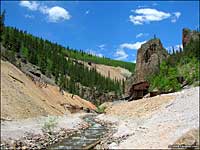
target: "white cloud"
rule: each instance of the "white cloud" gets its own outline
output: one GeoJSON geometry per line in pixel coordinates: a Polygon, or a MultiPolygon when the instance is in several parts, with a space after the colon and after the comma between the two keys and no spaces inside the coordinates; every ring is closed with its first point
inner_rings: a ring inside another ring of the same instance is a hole
{"type": "Polygon", "coordinates": [[[125,48],[130,49],[138,49],[142,46],[141,45],[145,43],[147,41],[141,41],[143,42],[129,43],[124,43],[120,45],[120,48],[123,49],[125,48]]]}
{"type": "Polygon", "coordinates": [[[24,17],[27,18],[31,19],[35,18],[33,15],[25,14],[24,17]]]}
{"type": "Polygon", "coordinates": [[[48,12],[50,8],[45,5],[41,5],[39,8],[39,11],[44,14],[48,14],[48,12]]]}
{"type": "Polygon", "coordinates": [[[180,17],[181,13],[179,12],[174,12],[175,15],[178,19],[180,17]]]}
{"type": "Polygon", "coordinates": [[[90,10],[87,10],[85,13],[86,15],[90,13],[90,10]]]}
{"type": "Polygon", "coordinates": [[[114,59],[119,60],[123,60],[127,58],[128,56],[128,55],[123,49],[119,49],[115,52],[114,56],[117,57],[114,59]]]}
{"type": "Polygon", "coordinates": [[[135,63],[136,63],[136,60],[134,60],[130,62],[135,63]]]}
{"type": "Polygon", "coordinates": [[[176,45],[167,47],[166,49],[171,53],[173,52],[173,47],[175,52],[180,50],[180,48],[183,49],[183,48],[182,44],[178,44],[176,45]]]}
{"type": "Polygon", "coordinates": [[[96,55],[99,57],[103,57],[103,54],[100,53],[96,55]]]}
{"type": "Polygon", "coordinates": [[[179,44],[174,46],[175,48],[175,50],[179,50],[180,48],[183,49],[183,48],[182,44],[179,44]]]}
{"type": "Polygon", "coordinates": [[[150,34],[146,33],[140,33],[136,35],[136,38],[145,37],[143,36],[148,36],[150,34]]]}
{"type": "Polygon", "coordinates": [[[172,16],[171,22],[174,23],[178,20],[181,15],[181,13],[179,12],[174,12],[172,16]]]}
{"type": "Polygon", "coordinates": [[[48,15],[48,20],[51,22],[58,22],[64,20],[69,20],[71,17],[68,11],[63,8],[58,6],[54,6],[54,7],[48,9],[47,13],[48,15]]]}
{"type": "Polygon", "coordinates": [[[119,48],[117,50],[114,55],[116,58],[115,59],[119,60],[123,60],[127,58],[128,56],[128,54],[124,51],[125,47],[127,49],[135,49],[135,50],[140,48],[142,44],[143,44],[147,41],[141,41],[143,42],[130,43],[126,43],[120,44],[119,48]]]}
{"type": "Polygon", "coordinates": [[[30,10],[34,11],[38,11],[42,13],[43,14],[47,15],[48,21],[50,22],[54,22],[54,23],[65,20],[69,20],[71,17],[69,13],[66,9],[63,8],[58,6],[51,7],[45,6],[47,5],[42,5],[41,3],[33,1],[20,1],[20,6],[28,8],[30,10]]]}
{"type": "Polygon", "coordinates": [[[143,33],[140,33],[136,35],[136,38],[142,37],[143,35],[143,33]]]}
{"type": "Polygon", "coordinates": [[[98,46],[102,51],[104,49],[106,45],[104,44],[102,44],[98,46]]]}
{"type": "Polygon", "coordinates": [[[87,49],[86,51],[90,54],[95,56],[102,57],[103,57],[103,54],[99,53],[98,53],[95,51],[91,49],[87,49]]]}
{"type": "Polygon", "coordinates": [[[130,21],[136,25],[141,25],[145,23],[148,23],[154,21],[160,21],[164,19],[168,18],[172,15],[170,13],[162,12],[164,11],[159,11],[155,9],[147,8],[143,8],[141,9],[137,9],[133,12],[137,14],[138,15],[133,16],[135,15],[130,15],[129,17],[130,21]]]}
{"type": "Polygon", "coordinates": [[[28,8],[28,9],[33,10],[33,11],[38,9],[39,3],[35,1],[20,1],[20,6],[28,8]]]}

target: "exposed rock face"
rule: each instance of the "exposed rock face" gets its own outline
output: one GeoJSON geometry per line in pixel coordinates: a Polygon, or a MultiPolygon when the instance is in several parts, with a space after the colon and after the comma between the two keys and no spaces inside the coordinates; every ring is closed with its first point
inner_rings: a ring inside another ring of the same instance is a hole
{"type": "Polygon", "coordinates": [[[135,73],[127,82],[126,89],[126,94],[130,94],[129,92],[131,85],[141,82],[146,81],[146,78],[150,75],[159,71],[159,66],[162,61],[166,59],[168,55],[166,50],[164,49],[160,40],[160,39],[155,38],[157,39],[152,39],[145,43],[140,46],[142,47],[138,49],[137,58],[136,64],[135,73]]]}
{"type": "Polygon", "coordinates": [[[189,30],[191,29],[184,28],[182,34],[182,44],[184,48],[188,43],[189,43],[191,39],[196,40],[198,40],[200,35],[200,33],[194,30],[189,30]]]}
{"type": "Polygon", "coordinates": [[[82,86],[81,84],[79,85],[80,91],[81,98],[82,96],[85,100],[86,99],[94,104],[99,105],[105,102],[112,102],[114,100],[119,99],[122,97],[119,95],[117,95],[113,92],[106,93],[102,92],[100,92],[96,89],[93,89],[88,87],[82,86]]]}

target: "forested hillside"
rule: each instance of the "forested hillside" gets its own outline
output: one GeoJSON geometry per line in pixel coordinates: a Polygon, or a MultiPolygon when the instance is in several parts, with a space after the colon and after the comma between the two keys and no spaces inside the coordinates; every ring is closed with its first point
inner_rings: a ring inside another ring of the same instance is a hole
{"type": "Polygon", "coordinates": [[[100,58],[102,57],[95,56],[91,54],[89,54],[81,50],[80,51],[71,49],[68,47],[65,50],[65,47],[63,52],[65,53],[65,55],[70,57],[71,58],[72,58],[85,61],[89,62],[93,62],[98,64],[102,64],[111,66],[118,67],[118,66],[129,70],[130,72],[134,72],[135,66],[134,68],[135,64],[135,63],[126,62],[117,60],[113,60],[105,57],[100,58]]]}
{"type": "Polygon", "coordinates": [[[198,30],[196,31],[189,31],[193,34],[191,37],[187,42],[187,45],[183,43],[183,49],[181,48],[177,51],[175,51],[173,47],[173,51],[169,56],[165,62],[164,60],[160,66],[160,71],[159,73],[152,76],[148,79],[150,83],[150,91],[152,91],[156,89],[161,92],[173,92],[181,89],[183,86],[188,85],[194,84],[195,86],[199,86],[199,82],[200,78],[199,73],[200,50],[199,39],[200,34],[198,30]]]}
{"type": "MultiPolygon", "coordinates": [[[[1,53],[11,62],[15,64],[17,58],[19,57],[35,65],[40,67],[41,72],[48,77],[54,79],[56,84],[59,85],[61,90],[66,90],[74,94],[78,95],[83,96],[83,92],[80,88],[80,86],[90,87],[88,88],[94,89],[101,93],[103,92],[105,93],[113,91],[118,95],[121,95],[123,91],[123,85],[124,81],[112,80],[99,74],[95,69],[89,69],[82,64],[75,62],[74,59],[78,59],[86,61],[91,61],[96,63],[100,63],[115,66],[119,66],[133,70],[134,68],[133,64],[119,61],[111,60],[107,58],[103,58],[95,56],[93,56],[82,51],[72,50],[68,48],[65,48],[62,46],[44,39],[36,37],[24,31],[11,27],[6,27],[2,22],[1,26],[2,34],[2,44],[7,50],[1,53]]],[[[1,18],[1,20],[4,20],[4,13],[1,18]]],[[[19,69],[21,64],[18,64],[19,69]]]]}

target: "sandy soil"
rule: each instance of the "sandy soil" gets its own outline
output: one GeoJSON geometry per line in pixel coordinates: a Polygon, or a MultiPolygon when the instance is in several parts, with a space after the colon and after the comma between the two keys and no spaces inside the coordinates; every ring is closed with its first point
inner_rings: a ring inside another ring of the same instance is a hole
{"type": "Polygon", "coordinates": [[[114,142],[108,144],[109,148],[117,148],[122,149],[133,148],[137,149],[141,148],[143,149],[148,148],[159,149],[165,149],[172,144],[184,134],[190,130],[195,128],[199,128],[199,87],[194,88],[186,89],[180,92],[173,93],[171,94],[167,94],[151,98],[135,101],[116,104],[107,109],[107,114],[101,115],[98,116],[98,119],[115,123],[117,131],[112,137],[117,138],[128,136],[128,139],[122,140],[119,144],[114,142]]]}
{"type": "Polygon", "coordinates": [[[49,85],[45,88],[46,87],[40,87],[36,84],[28,77],[16,67],[10,63],[1,60],[1,120],[11,120],[22,119],[41,116],[54,115],[58,115],[69,114],[70,112],[65,108],[63,104],[68,104],[75,105],[88,108],[95,109],[96,107],[90,102],[80,98],[79,96],[75,96],[72,98],[70,93],[64,92],[63,96],[58,87],[49,85]]]}

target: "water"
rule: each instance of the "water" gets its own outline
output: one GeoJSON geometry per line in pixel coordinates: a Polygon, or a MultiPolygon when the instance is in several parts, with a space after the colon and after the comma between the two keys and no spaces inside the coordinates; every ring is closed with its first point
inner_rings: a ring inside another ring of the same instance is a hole
{"type": "Polygon", "coordinates": [[[53,145],[53,146],[50,147],[50,149],[84,149],[90,145],[98,141],[107,131],[106,127],[94,121],[94,116],[90,115],[89,115],[83,119],[90,124],[90,127],[80,132],[65,139],[61,142],[53,145]]]}

